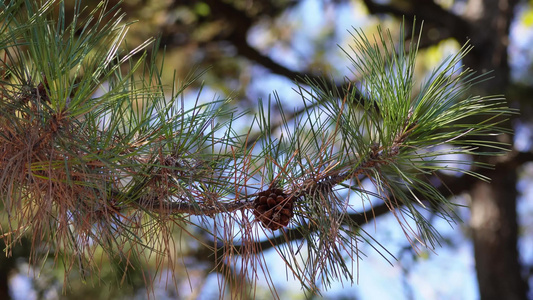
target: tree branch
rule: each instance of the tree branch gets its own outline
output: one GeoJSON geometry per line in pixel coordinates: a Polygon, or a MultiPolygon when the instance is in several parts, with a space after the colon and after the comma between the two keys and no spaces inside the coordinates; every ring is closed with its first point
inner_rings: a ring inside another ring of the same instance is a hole
{"type": "Polygon", "coordinates": [[[368,9],[371,14],[389,13],[400,18],[404,18],[412,23],[415,18],[422,19],[425,23],[435,24],[440,33],[446,33],[458,40],[459,43],[463,44],[468,42],[468,34],[471,29],[471,24],[460,16],[454,14],[438,5],[434,1],[424,0],[420,0],[412,1],[411,6],[407,9],[400,8],[389,4],[380,4],[376,3],[372,0],[363,0],[368,9]]]}
{"type": "MultiPolygon", "coordinates": [[[[243,244],[233,245],[231,249],[237,253],[241,253],[243,247],[255,249],[261,252],[282,244],[305,238],[310,233],[309,229],[303,230],[299,227],[289,229],[283,229],[283,233],[273,238],[262,241],[244,245],[243,244]]],[[[361,226],[370,222],[376,218],[390,212],[389,205],[382,203],[364,212],[360,213],[348,214],[346,218],[350,221],[344,221],[343,224],[347,224],[361,226]]],[[[214,242],[206,242],[205,244],[210,246],[203,247],[193,254],[198,260],[212,262],[211,258],[212,254],[220,260],[226,257],[227,248],[218,246],[218,248],[214,242]]],[[[316,228],[310,231],[315,232],[316,228]]]]}
{"type": "MultiPolygon", "coordinates": [[[[268,56],[262,54],[256,49],[248,44],[247,37],[248,31],[254,24],[255,20],[251,18],[243,11],[236,8],[231,4],[216,0],[209,0],[205,2],[209,4],[212,10],[219,18],[223,18],[227,22],[232,25],[226,37],[222,38],[230,42],[236,49],[239,55],[257,63],[274,73],[288,78],[297,82],[305,84],[310,80],[318,82],[323,82],[322,77],[314,74],[298,72],[290,69],[276,62],[268,56]]],[[[335,89],[343,93],[351,93],[362,103],[369,100],[364,97],[359,91],[355,90],[353,83],[338,83],[327,87],[330,90],[335,89]]]]}
{"type": "Polygon", "coordinates": [[[183,214],[212,216],[219,213],[227,213],[239,210],[248,209],[253,209],[253,202],[251,201],[221,202],[214,201],[213,203],[207,204],[184,202],[174,202],[162,201],[155,197],[150,199],[143,198],[136,202],[144,208],[157,213],[183,214]]]}

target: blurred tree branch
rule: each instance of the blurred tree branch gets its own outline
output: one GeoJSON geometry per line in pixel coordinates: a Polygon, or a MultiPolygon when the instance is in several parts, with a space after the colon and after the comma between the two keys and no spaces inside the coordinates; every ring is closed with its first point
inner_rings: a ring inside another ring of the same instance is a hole
{"type": "Polygon", "coordinates": [[[373,0],[363,0],[368,9],[371,14],[391,14],[399,18],[406,18],[411,24],[415,17],[419,20],[424,20],[426,26],[430,26],[425,28],[426,35],[433,28],[438,31],[442,39],[452,37],[456,39],[460,44],[464,44],[468,42],[468,33],[471,27],[470,23],[465,20],[461,17],[443,8],[433,1],[422,0],[408,1],[407,3],[403,2],[403,6],[397,6],[393,0],[390,4],[385,4],[377,3],[373,0]]]}

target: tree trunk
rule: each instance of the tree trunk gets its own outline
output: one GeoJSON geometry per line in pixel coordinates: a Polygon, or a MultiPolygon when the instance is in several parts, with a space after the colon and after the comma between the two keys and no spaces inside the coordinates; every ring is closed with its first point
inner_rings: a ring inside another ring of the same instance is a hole
{"type": "MultiPolygon", "coordinates": [[[[510,166],[502,163],[498,165],[496,169],[488,174],[492,179],[490,183],[478,182],[472,186],[470,193],[472,197],[471,220],[476,267],[480,296],[481,300],[502,299],[510,300],[527,299],[528,286],[521,274],[521,270],[517,248],[518,230],[516,206],[517,196],[516,185],[517,181],[516,166],[510,166]]],[[[475,1],[471,0],[463,17],[471,24],[468,34],[474,47],[473,51],[465,57],[465,64],[477,71],[486,72],[492,70],[494,78],[477,86],[482,94],[505,93],[509,83],[509,71],[507,50],[510,25],[517,0],[487,0],[475,1]]],[[[511,126],[510,122],[505,125],[511,126]]]]}
{"type": "Polygon", "coordinates": [[[527,299],[527,284],[522,277],[517,248],[517,238],[518,232],[516,206],[516,168],[503,169],[503,167],[491,173],[492,183],[479,182],[474,185],[471,191],[473,200],[471,210],[471,227],[473,231],[473,237],[476,267],[479,286],[480,300],[498,300],[502,299],[511,300],[527,299]]]}

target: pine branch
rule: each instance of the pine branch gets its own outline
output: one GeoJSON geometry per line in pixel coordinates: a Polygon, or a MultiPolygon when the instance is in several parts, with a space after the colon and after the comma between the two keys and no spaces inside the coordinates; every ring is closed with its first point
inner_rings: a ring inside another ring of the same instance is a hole
{"type": "Polygon", "coordinates": [[[195,78],[188,78],[168,91],[161,81],[161,69],[147,53],[157,53],[158,45],[145,52],[150,41],[131,51],[123,46],[127,28],[119,23],[123,16],[116,10],[107,11],[105,2],[89,15],[96,20],[91,28],[79,19],[79,9],[71,25],[65,25],[64,7],[59,2],[59,20],[52,19],[51,6],[39,7],[28,0],[26,15],[6,19],[0,46],[4,54],[0,61],[5,72],[0,85],[0,197],[9,225],[0,233],[9,247],[28,232],[33,232],[33,249],[49,249],[64,262],[67,271],[77,267],[82,274],[90,274],[90,268],[98,269],[98,252],[111,260],[118,257],[122,265],[132,265],[142,258],[148,263],[154,254],[158,269],[168,258],[170,264],[174,256],[173,231],[178,230],[202,242],[201,234],[210,234],[215,258],[230,267],[252,265],[239,275],[255,279],[264,262],[258,253],[274,246],[302,287],[316,293],[333,280],[355,281],[349,261],[359,259],[358,243],[365,242],[382,251],[361,225],[390,210],[414,247],[436,248],[440,237],[424,215],[423,210],[435,210],[442,218],[453,219],[453,205],[441,190],[426,180],[444,170],[453,170],[478,179],[489,180],[476,169],[490,166],[474,159],[460,162],[468,167],[450,167],[451,160],[446,156],[456,154],[468,156],[491,155],[507,147],[486,137],[506,131],[497,127],[512,112],[500,97],[465,96],[466,91],[481,78],[458,64],[469,50],[468,46],[442,63],[421,85],[419,94],[414,92],[417,40],[406,46],[404,28],[397,44],[389,32],[379,29],[375,39],[368,39],[362,31],[354,31],[354,48],[345,51],[360,82],[341,89],[328,81],[314,77],[301,78],[302,84],[296,87],[306,109],[292,118],[284,114],[280,99],[276,98],[282,123],[274,123],[270,103],[259,102],[259,111],[245,135],[238,124],[240,115],[228,106],[229,98],[200,105],[199,96],[192,108],[185,105],[182,93],[195,78]],[[288,241],[300,240],[306,256],[288,241]],[[364,214],[356,212],[354,201],[363,204],[364,214]],[[250,135],[253,128],[262,134],[257,138],[250,135]],[[104,21],[111,13],[115,14],[113,21],[104,21]],[[361,95],[374,101],[361,101],[361,95]],[[279,229],[284,235],[272,235],[279,229]],[[373,186],[370,190],[364,180],[373,186]]]}

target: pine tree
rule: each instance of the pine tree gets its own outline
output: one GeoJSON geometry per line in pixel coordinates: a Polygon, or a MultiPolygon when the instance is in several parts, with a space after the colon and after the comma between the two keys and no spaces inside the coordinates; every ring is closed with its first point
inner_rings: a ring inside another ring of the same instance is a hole
{"type": "MultiPolygon", "coordinates": [[[[398,43],[387,30],[379,29],[377,36],[369,38],[360,30],[353,29],[354,47],[344,52],[352,62],[351,68],[360,81],[337,88],[328,80],[304,79],[296,87],[305,109],[295,114],[285,114],[279,94],[266,101],[258,100],[258,111],[248,129],[243,129],[242,116],[230,98],[205,103],[185,104],[184,90],[202,74],[165,86],[161,79],[164,62],[157,64],[158,41],[150,40],[130,51],[125,40],[128,27],[117,8],[108,8],[105,1],[94,11],[86,13],[79,1],[73,20],[66,20],[62,1],[49,1],[37,6],[31,1],[13,1],[2,5],[0,35],[0,196],[4,218],[1,224],[7,252],[25,236],[32,240],[32,261],[36,263],[51,257],[63,263],[65,271],[75,270],[85,279],[98,275],[103,260],[116,263],[124,274],[148,261],[156,262],[157,268],[175,269],[176,252],[206,249],[228,280],[234,281],[234,296],[253,295],[253,285],[265,263],[261,251],[275,246],[291,274],[309,291],[317,294],[333,280],[356,281],[353,263],[360,255],[358,243],[374,244],[378,252],[386,251],[361,227],[368,219],[390,210],[414,247],[437,248],[440,237],[425,216],[428,210],[454,223],[453,203],[440,193],[441,184],[427,181],[428,176],[447,169],[488,180],[475,172],[477,168],[491,167],[471,160],[460,161],[461,167],[450,167],[449,155],[497,155],[507,147],[492,137],[505,131],[497,126],[513,111],[507,108],[505,99],[499,96],[483,97],[468,94],[471,86],[484,79],[460,64],[471,48],[465,45],[456,55],[448,58],[421,84],[414,77],[418,43],[414,29],[410,44],[398,43]],[[175,241],[175,232],[189,235],[203,245],[180,248],[175,241]],[[354,201],[362,202],[365,211],[356,211],[354,201]],[[372,187],[363,185],[364,178],[370,180],[372,187]],[[252,286],[239,285],[245,278],[252,286]],[[373,208],[378,199],[383,206],[373,208]]],[[[158,275],[145,271],[144,279],[150,283],[158,275]]]]}

